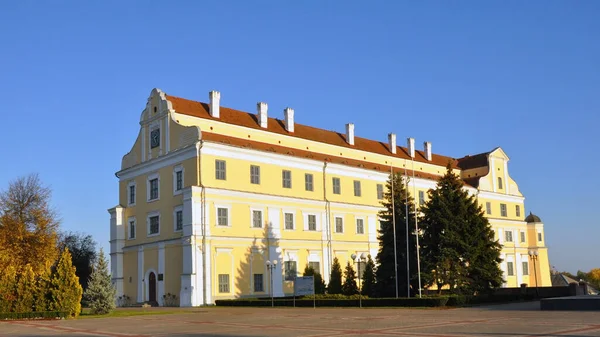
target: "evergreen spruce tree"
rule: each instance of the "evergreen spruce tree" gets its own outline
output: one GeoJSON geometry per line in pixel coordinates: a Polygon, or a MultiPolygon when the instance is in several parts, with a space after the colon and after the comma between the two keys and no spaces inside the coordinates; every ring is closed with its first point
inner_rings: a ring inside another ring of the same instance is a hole
{"type": "Polygon", "coordinates": [[[35,301],[34,297],[35,293],[35,276],[33,270],[30,265],[25,265],[21,270],[18,276],[16,287],[16,292],[17,300],[15,301],[13,311],[16,312],[32,312],[34,309],[34,305],[35,301]]]}
{"type": "Polygon", "coordinates": [[[394,213],[392,211],[392,174],[386,185],[386,190],[382,204],[384,208],[379,214],[381,225],[378,236],[379,244],[379,249],[376,259],[377,263],[375,293],[379,297],[396,297],[396,281],[398,288],[398,296],[405,297],[410,295],[407,285],[407,255],[406,220],[408,216],[409,237],[408,241],[409,249],[408,256],[410,271],[410,277],[411,289],[418,289],[416,247],[414,202],[406,188],[409,179],[396,172],[393,176],[394,182],[394,213]],[[393,215],[395,212],[396,241],[397,279],[395,281],[394,236],[393,215]]]}
{"type": "Polygon", "coordinates": [[[365,266],[365,269],[362,276],[361,294],[367,296],[373,296],[375,288],[375,266],[374,262],[371,257],[371,255],[368,255],[368,259],[365,266]]]}
{"type": "Polygon", "coordinates": [[[494,239],[493,231],[481,208],[473,196],[469,196],[467,191],[463,189],[463,182],[452,170],[449,163],[446,174],[438,181],[436,189],[429,191],[429,200],[422,209],[423,217],[420,226],[423,232],[422,241],[421,258],[422,268],[425,284],[429,286],[436,286],[440,294],[442,287],[447,286],[453,292],[459,292],[465,290],[469,292],[482,292],[498,286],[502,283],[502,273],[499,267],[501,246],[494,239]]]}
{"type": "Polygon", "coordinates": [[[313,276],[314,278],[314,288],[315,294],[324,294],[326,289],[324,281],[320,273],[314,270],[315,269],[307,265],[306,266],[303,275],[304,276],[313,276]]]}
{"type": "Polygon", "coordinates": [[[67,312],[69,316],[76,317],[80,314],[81,308],[82,288],[75,273],[75,268],[72,264],[72,259],[67,247],[62,252],[55,271],[53,275],[51,288],[52,303],[51,303],[53,310],[64,312],[67,312]]]}
{"type": "Polygon", "coordinates": [[[329,283],[327,289],[328,294],[342,294],[342,272],[341,267],[339,261],[336,256],[333,261],[331,274],[329,283]]]}
{"type": "Polygon", "coordinates": [[[108,270],[108,263],[101,248],[93,267],[84,297],[87,301],[93,314],[109,314],[115,307],[115,302],[116,290],[111,281],[111,276],[108,270]]]}
{"type": "Polygon", "coordinates": [[[342,293],[345,295],[349,296],[354,295],[359,293],[359,292],[356,280],[356,273],[351,263],[349,262],[348,261],[344,274],[344,282],[342,286],[342,293]]]}
{"type": "Polygon", "coordinates": [[[41,273],[37,275],[36,280],[34,291],[34,310],[38,312],[42,312],[51,310],[51,305],[52,299],[51,295],[52,283],[52,272],[50,263],[47,263],[44,269],[42,269],[41,273]]]}

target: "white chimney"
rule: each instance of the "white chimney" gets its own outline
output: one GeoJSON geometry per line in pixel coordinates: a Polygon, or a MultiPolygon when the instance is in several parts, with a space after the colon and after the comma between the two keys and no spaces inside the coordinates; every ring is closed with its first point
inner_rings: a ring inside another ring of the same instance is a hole
{"type": "Polygon", "coordinates": [[[396,154],[397,150],[396,139],[396,134],[392,133],[389,133],[388,135],[388,139],[390,151],[394,154],[396,154]]]}
{"type": "Polygon", "coordinates": [[[350,123],[346,124],[346,138],[347,142],[351,145],[354,145],[354,125],[353,123],[350,123]]]}
{"type": "Polygon", "coordinates": [[[220,92],[216,91],[210,91],[209,94],[209,112],[211,116],[215,118],[219,118],[220,116],[220,92]]]}
{"type": "Polygon", "coordinates": [[[294,109],[288,107],[284,109],[285,127],[288,132],[293,133],[294,131],[294,109]]]}
{"type": "Polygon", "coordinates": [[[407,144],[408,152],[411,158],[414,158],[415,156],[415,139],[413,138],[408,138],[407,140],[407,144]]]}
{"type": "Polygon", "coordinates": [[[428,161],[431,161],[432,159],[431,142],[424,142],[424,148],[425,156],[428,161]]]}
{"type": "Polygon", "coordinates": [[[259,125],[263,128],[267,128],[268,124],[268,118],[267,113],[268,107],[267,103],[262,102],[258,102],[260,103],[257,103],[257,114],[259,125]]]}

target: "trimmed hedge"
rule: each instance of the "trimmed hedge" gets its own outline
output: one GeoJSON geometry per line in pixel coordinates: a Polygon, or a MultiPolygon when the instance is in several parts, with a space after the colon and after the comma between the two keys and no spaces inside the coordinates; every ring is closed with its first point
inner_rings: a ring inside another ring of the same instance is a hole
{"type": "Polygon", "coordinates": [[[16,312],[0,313],[0,320],[14,320],[35,319],[58,319],[58,318],[62,319],[68,316],[68,312],[50,311],[45,312],[16,312]]]}
{"type": "MultiPolygon", "coordinates": [[[[422,298],[366,298],[362,300],[362,307],[442,307],[446,305],[448,301],[448,297],[426,297],[422,298]]],[[[297,307],[311,307],[316,303],[317,307],[359,307],[359,299],[317,299],[314,301],[311,299],[301,298],[303,299],[296,299],[295,303],[297,307]]],[[[235,306],[266,307],[271,306],[271,300],[261,299],[235,299],[233,300],[216,300],[215,303],[218,306],[235,306]]],[[[293,299],[275,299],[273,302],[274,306],[288,306],[290,307],[294,305],[293,299]]]]}

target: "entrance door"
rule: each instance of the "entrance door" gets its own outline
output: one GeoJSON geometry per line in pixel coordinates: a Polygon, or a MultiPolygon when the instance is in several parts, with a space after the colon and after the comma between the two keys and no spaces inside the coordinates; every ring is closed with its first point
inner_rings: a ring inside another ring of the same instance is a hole
{"type": "Polygon", "coordinates": [[[152,302],[156,302],[156,275],[152,271],[149,275],[149,301],[152,302]]]}

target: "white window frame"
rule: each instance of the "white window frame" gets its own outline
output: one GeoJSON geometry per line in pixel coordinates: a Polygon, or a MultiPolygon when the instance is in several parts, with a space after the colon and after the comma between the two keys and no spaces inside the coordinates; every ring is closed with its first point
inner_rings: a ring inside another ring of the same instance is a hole
{"type": "Polygon", "coordinates": [[[314,212],[303,212],[303,226],[304,231],[315,232],[317,232],[321,230],[319,214],[314,212]],[[315,216],[315,219],[316,227],[314,231],[309,229],[309,224],[308,219],[309,215],[311,215],[315,216]]]}
{"type": "Polygon", "coordinates": [[[508,216],[507,211],[507,204],[501,203],[500,206],[500,213],[501,217],[506,217],[508,216]]]}
{"type": "Polygon", "coordinates": [[[147,237],[150,237],[159,236],[161,231],[161,216],[159,211],[148,212],[146,219],[147,225],[147,237]],[[157,216],[158,216],[159,221],[158,222],[158,232],[153,234],[150,234],[150,218],[154,217],[157,216]]]}
{"type": "Polygon", "coordinates": [[[523,243],[527,242],[527,236],[525,231],[520,231],[520,242],[523,243]],[[526,240],[521,240],[524,239],[526,240]]]}
{"type": "Polygon", "coordinates": [[[138,191],[137,186],[135,181],[130,181],[127,186],[127,203],[129,207],[135,206],[136,204],[136,200],[138,196],[138,191]],[[130,191],[131,187],[134,187],[134,198],[133,203],[130,199],[131,194],[130,191]]]}
{"type": "Polygon", "coordinates": [[[137,222],[135,217],[129,217],[127,221],[127,240],[135,240],[137,235],[137,222]],[[135,236],[131,237],[131,225],[132,221],[134,225],[134,235],[135,236]]]}
{"type": "Polygon", "coordinates": [[[147,202],[152,202],[160,200],[160,176],[158,172],[147,175],[147,186],[147,202]],[[151,199],[151,181],[155,179],[157,179],[158,189],[157,198],[155,199],[151,199]]]}
{"type": "Polygon", "coordinates": [[[355,226],[356,234],[359,235],[364,235],[366,232],[366,226],[365,224],[366,222],[364,217],[355,217],[355,226]],[[363,232],[361,233],[358,232],[358,221],[361,220],[362,220],[363,228],[363,232]]]}
{"type": "Polygon", "coordinates": [[[314,174],[310,173],[305,173],[305,191],[314,191],[314,174]],[[309,184],[308,180],[308,176],[310,176],[310,184],[309,184]],[[308,187],[310,186],[310,190],[308,187]]]}
{"type": "Polygon", "coordinates": [[[521,263],[522,267],[522,275],[525,276],[529,276],[529,261],[527,260],[523,261],[522,259],[521,263]],[[526,264],[527,268],[524,268],[526,264]]]}
{"type": "Polygon", "coordinates": [[[282,170],[282,188],[286,188],[291,189],[292,187],[292,171],[290,170],[284,170],[286,169],[282,170]],[[286,182],[287,180],[285,177],[286,173],[289,173],[289,186],[286,186],[286,182]]]}
{"type": "Polygon", "coordinates": [[[521,209],[520,205],[515,205],[515,213],[516,217],[521,217],[521,209]]]}
{"type": "Polygon", "coordinates": [[[514,239],[514,233],[512,229],[505,229],[504,236],[505,234],[505,242],[515,242],[514,239]],[[510,233],[510,241],[508,237],[510,233]]]}
{"type": "Polygon", "coordinates": [[[226,181],[227,179],[227,161],[223,159],[215,159],[214,166],[215,164],[215,180],[226,181]],[[218,175],[217,162],[222,162],[224,163],[224,167],[223,174],[224,172],[223,179],[218,178],[218,175]]]}
{"type": "Polygon", "coordinates": [[[345,216],[337,214],[339,215],[334,215],[334,231],[332,232],[339,234],[343,234],[344,232],[345,227],[344,224],[344,217],[345,216]],[[341,220],[342,227],[342,231],[337,231],[337,219],[340,218],[341,220]]]}
{"type": "Polygon", "coordinates": [[[354,196],[357,197],[361,197],[362,195],[362,185],[360,180],[354,180],[353,183],[354,196]]]}
{"type": "Polygon", "coordinates": [[[543,242],[543,235],[541,230],[537,230],[536,234],[537,234],[536,240],[538,241],[536,242],[543,242]],[[540,234],[542,237],[541,241],[540,239],[540,234]]]}
{"type": "Polygon", "coordinates": [[[487,201],[489,202],[486,202],[486,213],[487,215],[491,215],[492,213],[492,209],[491,202],[487,201]]]}
{"type": "Polygon", "coordinates": [[[250,183],[254,185],[260,185],[261,183],[261,167],[258,165],[252,165],[254,164],[250,165],[250,183]],[[258,171],[256,177],[257,175],[257,182],[254,182],[253,179],[254,177],[253,172],[253,168],[257,168],[258,171]]]}
{"type": "Polygon", "coordinates": [[[252,278],[252,288],[254,293],[264,293],[266,288],[265,285],[265,274],[263,273],[253,273],[252,278]],[[256,280],[255,275],[261,275],[261,290],[257,290],[256,287],[256,280]]]}
{"type": "Polygon", "coordinates": [[[289,231],[295,230],[296,228],[296,215],[294,211],[290,210],[283,210],[283,229],[289,231]],[[286,226],[286,214],[292,214],[292,229],[288,229],[286,226]]]}
{"type": "Polygon", "coordinates": [[[224,227],[231,227],[231,205],[217,204],[215,204],[215,227],[221,228],[224,227]],[[227,225],[219,225],[218,220],[219,216],[218,211],[219,208],[227,209],[227,225]]]}
{"type": "Polygon", "coordinates": [[[502,177],[497,177],[498,189],[504,189],[504,185],[503,182],[502,177]]]}
{"type": "Polygon", "coordinates": [[[178,195],[182,193],[185,185],[184,170],[183,166],[182,165],[178,165],[174,167],[173,172],[173,195],[178,195]],[[179,190],[177,190],[177,173],[181,171],[182,181],[182,188],[179,190]]]}
{"type": "Polygon", "coordinates": [[[264,210],[260,208],[250,208],[250,228],[255,229],[264,229],[265,223],[264,210]],[[261,227],[255,227],[254,224],[254,211],[258,211],[261,212],[261,227]]]}
{"type": "Polygon", "coordinates": [[[377,184],[376,187],[377,199],[379,200],[383,200],[384,198],[384,193],[385,195],[384,189],[384,185],[382,184],[377,184]],[[380,190],[381,188],[381,192],[380,190]]]}
{"type": "Polygon", "coordinates": [[[179,205],[181,206],[176,206],[173,211],[173,228],[174,232],[181,232],[183,229],[183,205],[179,205]],[[178,230],[177,227],[177,212],[180,211],[182,212],[182,228],[178,230]]]}
{"type": "Polygon", "coordinates": [[[298,259],[297,252],[298,251],[295,250],[291,251],[285,251],[284,256],[284,260],[282,264],[282,266],[283,278],[284,282],[289,282],[294,280],[287,280],[286,277],[286,267],[285,269],[286,262],[295,262],[296,275],[295,273],[294,277],[298,277],[299,268],[299,264],[298,259]]]}
{"type": "Polygon", "coordinates": [[[515,265],[513,261],[507,261],[506,264],[507,276],[515,276],[515,265]],[[510,263],[512,268],[509,268],[509,263],[510,263]]]}
{"type": "Polygon", "coordinates": [[[341,194],[341,179],[338,177],[332,177],[332,194],[342,195],[341,194]],[[338,187],[338,191],[336,194],[336,186],[335,181],[337,180],[339,182],[338,187]]]}
{"type": "Polygon", "coordinates": [[[421,190],[419,192],[418,190],[419,205],[424,205],[425,203],[425,192],[421,190]]]}
{"type": "Polygon", "coordinates": [[[230,294],[232,290],[231,282],[231,278],[232,278],[230,274],[217,274],[217,290],[219,294],[230,294]],[[220,276],[222,275],[227,275],[227,291],[221,291],[221,280],[220,276]]]}

